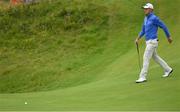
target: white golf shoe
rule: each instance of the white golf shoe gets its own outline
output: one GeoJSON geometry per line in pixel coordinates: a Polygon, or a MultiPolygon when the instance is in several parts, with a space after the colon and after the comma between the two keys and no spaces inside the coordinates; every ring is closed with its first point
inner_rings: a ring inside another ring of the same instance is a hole
{"type": "Polygon", "coordinates": [[[145,79],[147,78],[141,78],[143,77],[139,78],[140,79],[136,80],[136,83],[140,83],[148,81],[145,79]]]}
{"type": "Polygon", "coordinates": [[[170,75],[173,71],[173,69],[169,70],[171,71],[164,72],[166,73],[161,77],[165,77],[163,78],[170,76],[170,75]]]}

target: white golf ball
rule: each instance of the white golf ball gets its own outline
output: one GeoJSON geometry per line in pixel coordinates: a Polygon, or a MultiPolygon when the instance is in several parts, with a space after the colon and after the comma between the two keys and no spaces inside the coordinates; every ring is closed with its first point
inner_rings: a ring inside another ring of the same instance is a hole
{"type": "Polygon", "coordinates": [[[27,104],[27,102],[24,103],[27,104]]]}

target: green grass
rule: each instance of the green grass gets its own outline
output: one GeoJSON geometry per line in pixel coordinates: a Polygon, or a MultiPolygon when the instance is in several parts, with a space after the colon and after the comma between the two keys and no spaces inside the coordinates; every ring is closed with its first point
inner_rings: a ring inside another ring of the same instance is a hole
{"type": "MultiPolygon", "coordinates": [[[[137,55],[134,41],[141,28],[143,17],[143,12],[139,7],[146,1],[120,0],[94,0],[90,1],[78,0],[74,0],[70,2],[65,0],[59,1],[57,0],[22,6],[13,7],[6,10],[2,9],[0,11],[0,61],[0,110],[30,111],[47,110],[80,110],[85,111],[92,110],[129,110],[144,111],[148,110],[153,111],[167,111],[180,110],[179,83],[179,70],[180,64],[178,48],[180,48],[179,42],[179,21],[180,19],[178,6],[179,0],[172,1],[168,0],[159,1],[153,0],[155,7],[155,12],[166,23],[175,42],[171,45],[168,44],[163,31],[159,30],[159,36],[160,42],[158,50],[159,54],[174,68],[174,72],[172,76],[165,79],[160,76],[164,73],[160,66],[151,61],[148,77],[148,82],[143,84],[135,84],[134,81],[138,78],[139,70],[137,62],[137,55]]],[[[142,58],[145,45],[142,40],[140,49],[142,58]]]]}

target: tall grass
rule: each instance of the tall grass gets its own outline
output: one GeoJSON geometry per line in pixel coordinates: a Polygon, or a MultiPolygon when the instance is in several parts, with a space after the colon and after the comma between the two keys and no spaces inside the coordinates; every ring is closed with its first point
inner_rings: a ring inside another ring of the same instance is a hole
{"type": "Polygon", "coordinates": [[[0,81],[0,92],[20,92],[35,91],[53,89],[59,87],[66,87],[76,85],[81,83],[85,83],[86,78],[79,80],[80,74],[77,76],[70,75],[79,69],[84,66],[85,60],[97,53],[103,52],[104,46],[108,40],[107,35],[107,28],[108,20],[109,16],[107,12],[107,6],[96,3],[92,1],[68,0],[69,1],[45,1],[37,4],[23,5],[18,6],[9,8],[5,10],[1,9],[0,12],[0,81]]]}

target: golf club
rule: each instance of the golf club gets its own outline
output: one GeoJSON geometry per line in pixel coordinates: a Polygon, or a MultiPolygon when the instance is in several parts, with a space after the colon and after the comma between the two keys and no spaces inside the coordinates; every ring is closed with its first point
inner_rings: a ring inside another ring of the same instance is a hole
{"type": "Polygon", "coordinates": [[[141,66],[140,55],[139,46],[137,42],[136,45],[138,56],[138,61],[140,72],[141,70],[141,66]]]}

